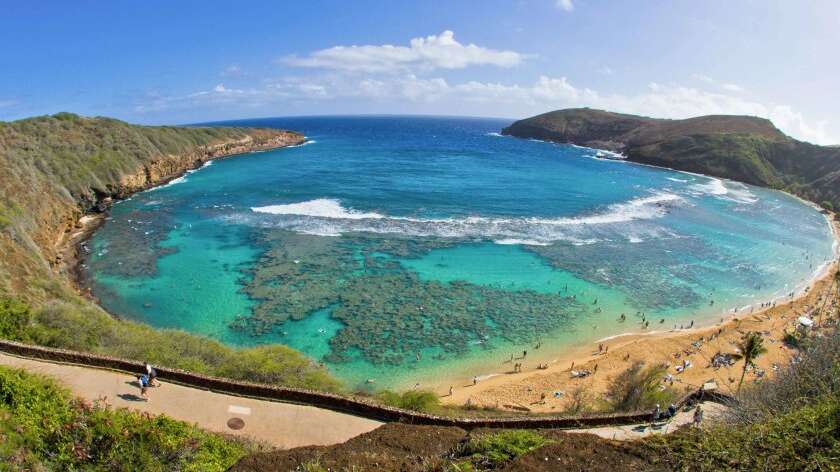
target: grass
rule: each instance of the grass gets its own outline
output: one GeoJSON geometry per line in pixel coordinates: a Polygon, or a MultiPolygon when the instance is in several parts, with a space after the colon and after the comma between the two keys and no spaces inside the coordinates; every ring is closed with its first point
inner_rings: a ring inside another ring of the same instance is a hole
{"type": "Polygon", "coordinates": [[[381,402],[387,405],[404,409],[423,412],[435,412],[440,409],[441,404],[438,395],[434,392],[423,390],[410,390],[402,392],[396,392],[388,390],[383,390],[377,394],[376,398],[381,402]]]}
{"type": "Polygon", "coordinates": [[[637,411],[650,410],[657,404],[666,405],[672,402],[676,397],[676,392],[668,388],[663,388],[662,380],[667,372],[667,368],[660,366],[653,366],[645,367],[643,362],[637,362],[611,380],[604,397],[608,411],[620,412],[625,411],[637,411]]]}
{"type": "Polygon", "coordinates": [[[668,464],[675,470],[728,470],[751,471],[758,470],[781,471],[840,471],[840,399],[833,397],[821,397],[812,404],[744,427],[736,427],[726,424],[714,426],[704,431],[690,430],[668,436],[657,436],[648,443],[657,450],[653,456],[668,464]]]}
{"type": "Polygon", "coordinates": [[[241,457],[256,448],[248,444],[203,431],[191,425],[162,416],[154,416],[122,409],[116,410],[97,403],[90,403],[74,398],[50,379],[7,367],[0,368],[0,470],[132,470],[155,471],[173,470],[192,471],[224,471],[241,457]]]}
{"type": "Polygon", "coordinates": [[[519,457],[553,442],[540,434],[529,430],[507,430],[491,434],[479,436],[470,440],[466,445],[462,454],[468,459],[456,462],[456,467],[462,467],[455,470],[473,470],[468,467],[491,468],[496,468],[519,457]]]}
{"type": "Polygon", "coordinates": [[[95,307],[85,304],[56,301],[34,310],[20,300],[0,296],[0,336],[7,339],[53,347],[58,347],[117,356],[190,371],[234,379],[329,391],[341,391],[341,384],[324,369],[296,351],[281,345],[263,346],[245,349],[235,349],[210,339],[175,330],[157,330],[143,324],[117,320],[95,307]]]}

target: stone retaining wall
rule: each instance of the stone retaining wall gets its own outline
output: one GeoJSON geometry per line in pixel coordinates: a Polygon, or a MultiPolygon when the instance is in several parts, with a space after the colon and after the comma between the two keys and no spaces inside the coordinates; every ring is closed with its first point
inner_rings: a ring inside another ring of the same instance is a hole
{"type": "MultiPolygon", "coordinates": [[[[542,416],[502,417],[495,418],[443,417],[385,406],[366,399],[310,390],[232,380],[199,374],[177,369],[155,366],[159,379],[187,386],[216,392],[313,406],[380,421],[442,426],[454,426],[467,429],[480,427],[534,429],[545,428],[574,428],[636,424],[650,421],[651,412],[590,415],[577,417],[542,416]]],[[[0,351],[22,357],[114,370],[134,374],[144,373],[142,362],[82,352],[37,346],[0,339],[0,351]]],[[[694,391],[685,395],[676,402],[677,408],[699,399],[722,403],[733,401],[731,397],[715,392],[694,391]]]]}

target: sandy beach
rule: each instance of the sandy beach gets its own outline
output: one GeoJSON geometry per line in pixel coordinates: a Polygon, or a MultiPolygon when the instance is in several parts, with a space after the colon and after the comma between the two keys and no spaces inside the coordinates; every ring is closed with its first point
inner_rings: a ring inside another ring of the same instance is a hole
{"type": "MultiPolygon", "coordinates": [[[[735,353],[737,343],[746,332],[755,331],[762,335],[768,352],[756,360],[757,368],[747,373],[743,384],[748,385],[762,376],[768,377],[791,361],[797,351],[786,346],[782,341],[785,332],[796,330],[799,316],[808,316],[814,320],[816,330],[829,318],[838,316],[838,287],[834,275],[839,267],[835,259],[804,289],[768,307],[758,307],[733,313],[714,325],[685,329],[613,336],[584,347],[558,354],[548,365],[538,359],[518,358],[499,367],[499,375],[483,376],[474,386],[471,378],[454,383],[452,396],[441,388],[441,401],[445,404],[462,405],[468,402],[475,405],[522,411],[559,413],[567,406],[572,392],[581,389],[593,400],[600,399],[613,378],[639,360],[647,365],[666,364],[673,382],[662,380],[679,392],[698,388],[705,382],[714,381],[722,392],[735,392],[744,361],[720,367],[711,366],[715,354],[735,353]],[[581,378],[572,377],[571,371],[589,370],[592,374],[581,378]],[[683,366],[687,359],[691,366],[677,371],[677,366],[683,366]],[[514,364],[522,364],[521,372],[514,372],[514,364]],[[542,362],[543,369],[537,367],[542,362]]],[[[835,237],[838,233],[838,223],[833,222],[835,237]]]]}

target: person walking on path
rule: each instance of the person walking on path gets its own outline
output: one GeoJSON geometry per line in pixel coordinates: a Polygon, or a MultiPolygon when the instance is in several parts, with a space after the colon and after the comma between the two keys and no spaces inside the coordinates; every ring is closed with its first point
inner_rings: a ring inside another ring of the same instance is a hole
{"type": "Polygon", "coordinates": [[[149,386],[153,387],[157,387],[160,385],[157,381],[157,373],[153,366],[146,362],[144,364],[144,368],[149,380],[149,386]]]}
{"type": "Polygon", "coordinates": [[[699,403],[694,412],[693,419],[693,426],[699,428],[703,419],[703,417],[704,413],[699,403]]]}
{"type": "Polygon", "coordinates": [[[653,428],[655,423],[660,419],[661,413],[661,409],[659,404],[656,404],[653,412],[651,416],[651,422],[650,427],[653,428]]]}
{"type": "Polygon", "coordinates": [[[147,388],[148,390],[150,380],[148,375],[144,374],[137,376],[137,380],[139,385],[140,391],[140,395],[145,401],[149,401],[147,393],[147,388]]]}

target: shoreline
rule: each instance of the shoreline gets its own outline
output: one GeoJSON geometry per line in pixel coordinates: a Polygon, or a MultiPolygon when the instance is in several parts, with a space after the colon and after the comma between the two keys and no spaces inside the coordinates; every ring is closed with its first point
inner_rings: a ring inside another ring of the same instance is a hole
{"type": "MultiPolygon", "coordinates": [[[[164,186],[192,171],[199,169],[208,162],[234,156],[283,148],[301,146],[311,142],[304,137],[297,143],[256,149],[211,157],[205,160],[193,162],[193,166],[154,184],[114,198],[107,198],[91,208],[99,208],[99,212],[84,214],[76,223],[77,230],[64,240],[60,250],[65,255],[62,260],[62,270],[67,276],[80,295],[87,297],[107,312],[98,302],[86,282],[83,264],[84,260],[83,247],[105,221],[112,205],[127,199],[136,194],[164,186]]],[[[629,343],[640,338],[689,336],[693,332],[720,325],[710,320],[708,325],[699,325],[691,329],[651,331],[647,332],[630,332],[615,334],[593,342],[596,344],[620,339],[629,343]]],[[[786,192],[782,192],[819,211],[830,225],[834,239],[835,259],[822,264],[822,269],[816,271],[812,277],[796,287],[794,291],[798,293],[806,286],[814,284],[818,279],[825,276],[836,262],[838,239],[837,226],[831,222],[831,215],[816,204],[786,192]]],[[[564,361],[574,361],[591,358],[585,354],[593,343],[589,342],[571,348],[570,352],[554,355],[547,354],[541,357],[543,361],[550,357],[549,364],[553,366],[564,361]]],[[[493,380],[496,384],[509,377],[510,372],[496,372],[486,372],[479,376],[481,383],[493,380]]],[[[695,175],[713,179],[736,181],[724,178],[699,174],[625,160],[620,161],[629,163],[695,175]]],[[[722,317],[731,319],[737,316],[736,308],[730,308],[720,313],[722,317]]],[[[448,379],[444,376],[437,384],[440,391],[448,379]]],[[[790,297],[781,295],[773,299],[777,301],[790,297]]],[[[452,382],[456,385],[463,384],[463,377],[458,377],[459,382],[452,382]]],[[[535,363],[533,354],[528,363],[535,363]]],[[[113,317],[120,319],[120,315],[111,313],[113,317]]],[[[549,372],[550,368],[537,372],[549,372]]],[[[605,160],[618,160],[610,158],[601,158],[605,160]]],[[[534,373],[526,370],[523,374],[534,373]]],[[[767,310],[762,310],[753,314],[761,313],[767,310]]],[[[753,302],[748,308],[757,304],[753,302]]],[[[800,298],[805,295],[800,295],[795,298],[800,298]]],[[[552,144],[558,143],[545,141],[552,144]]]]}
{"type": "Polygon", "coordinates": [[[106,221],[113,205],[129,199],[136,194],[169,185],[173,181],[202,168],[210,162],[248,154],[300,146],[308,141],[305,136],[300,135],[299,139],[293,143],[273,144],[255,143],[252,148],[247,150],[235,149],[234,152],[208,155],[206,159],[198,159],[179,172],[139,189],[127,192],[119,191],[91,204],[87,210],[82,210],[81,214],[72,226],[66,227],[61,231],[54,246],[57,262],[55,269],[69,280],[72,288],[80,295],[92,301],[101,309],[115,318],[120,319],[120,315],[111,313],[100,305],[87,283],[84,267],[85,247],[95,233],[106,221]]]}
{"type": "MultiPolygon", "coordinates": [[[[840,261],[835,250],[834,258],[823,265],[792,297],[784,296],[770,301],[770,305],[748,313],[728,311],[728,316],[715,323],[685,329],[648,332],[631,332],[608,336],[555,355],[543,369],[536,368],[536,359],[513,359],[526,364],[521,372],[513,372],[508,369],[481,375],[476,385],[464,378],[451,379],[453,395],[442,387],[436,389],[443,404],[483,406],[513,411],[560,412],[567,405],[569,394],[579,389],[586,391],[590,399],[595,399],[606,390],[610,379],[640,360],[647,365],[668,364],[668,373],[674,377],[674,387],[697,388],[707,381],[715,381],[722,392],[731,393],[733,378],[739,377],[742,363],[716,368],[710,365],[712,356],[718,352],[724,354],[734,352],[734,345],[743,333],[754,330],[762,334],[769,352],[757,361],[759,368],[768,376],[790,362],[796,351],[783,345],[782,338],[799,317],[819,311],[819,316],[823,316],[823,311],[840,306],[834,273],[840,268],[840,261]],[[586,378],[571,378],[572,367],[594,371],[586,378]],[[689,358],[693,365],[681,372],[676,372],[674,367],[689,358]],[[601,343],[607,350],[598,352],[601,343]],[[562,392],[558,398],[555,392],[562,392]]],[[[829,220],[835,241],[840,241],[840,223],[829,220]]],[[[756,377],[748,375],[744,384],[756,377]]]]}

